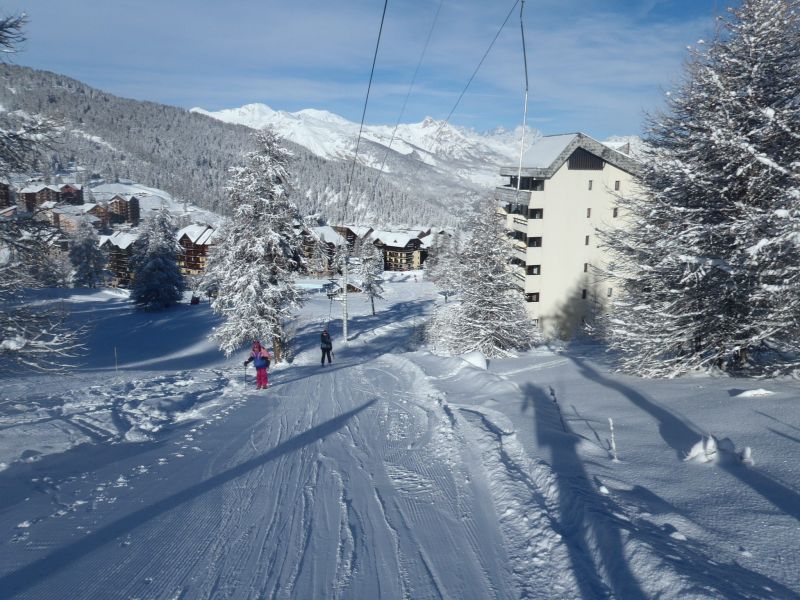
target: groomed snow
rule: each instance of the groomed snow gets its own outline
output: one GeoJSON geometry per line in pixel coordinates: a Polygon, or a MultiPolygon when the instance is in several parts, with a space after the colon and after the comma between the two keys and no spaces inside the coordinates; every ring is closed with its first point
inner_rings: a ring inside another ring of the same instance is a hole
{"type": "Polygon", "coordinates": [[[206,339],[216,321],[206,303],[152,314],[135,311],[124,292],[87,290],[44,294],[41,301],[63,301],[75,320],[94,322],[86,363],[68,377],[18,375],[3,382],[0,405],[0,597],[41,598],[622,598],[799,598],[800,494],[798,381],[790,380],[741,380],[703,376],[654,382],[611,373],[604,355],[591,346],[533,350],[517,358],[487,361],[482,356],[436,357],[419,344],[421,325],[440,297],[420,273],[389,274],[376,317],[358,293],[349,296],[351,342],[345,347],[341,338],[340,307],[306,281],[310,300],[296,320],[295,361],[271,368],[268,390],[256,392],[252,370],[242,368],[245,351],[227,361],[206,339]],[[328,323],[334,336],[333,365],[319,366],[319,331],[328,323]],[[618,461],[611,454],[608,418],[613,419],[618,461]]]}

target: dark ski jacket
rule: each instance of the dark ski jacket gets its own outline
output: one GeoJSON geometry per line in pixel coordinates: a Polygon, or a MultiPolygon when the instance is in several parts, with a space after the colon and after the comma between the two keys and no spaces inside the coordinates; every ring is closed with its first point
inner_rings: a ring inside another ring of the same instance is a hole
{"type": "Polygon", "coordinates": [[[332,350],[332,342],[329,333],[323,332],[321,335],[321,350],[332,350]]]}

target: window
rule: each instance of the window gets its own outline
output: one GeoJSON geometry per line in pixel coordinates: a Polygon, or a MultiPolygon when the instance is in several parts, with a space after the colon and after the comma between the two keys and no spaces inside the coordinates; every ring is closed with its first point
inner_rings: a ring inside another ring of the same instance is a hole
{"type": "Polygon", "coordinates": [[[531,237],[529,238],[528,239],[528,247],[541,247],[542,245],[542,238],[540,237],[531,237]]]}
{"type": "Polygon", "coordinates": [[[586,218],[590,218],[591,216],[591,208],[587,208],[586,211],[586,218]]]}
{"type": "Polygon", "coordinates": [[[611,287],[609,287],[607,291],[607,297],[611,297],[613,292],[613,288],[611,287]]]}
{"type": "Polygon", "coordinates": [[[616,206],[614,209],[613,207],[612,214],[613,218],[617,218],[618,216],[618,212],[619,210],[616,206]]]}
{"type": "Polygon", "coordinates": [[[590,180],[588,182],[588,190],[590,190],[591,191],[593,187],[593,182],[594,181],[590,180]]]}
{"type": "Polygon", "coordinates": [[[584,263],[583,268],[583,272],[586,273],[588,272],[589,263],[584,263]]]}
{"type": "Polygon", "coordinates": [[[534,327],[538,327],[539,323],[539,319],[531,319],[531,321],[534,327]]]}
{"type": "Polygon", "coordinates": [[[525,293],[526,301],[529,302],[539,302],[539,293],[527,293],[526,295],[525,293]]]}
{"type": "Polygon", "coordinates": [[[614,189],[615,191],[619,191],[620,189],[620,181],[618,180],[616,180],[614,185],[614,189]]]}
{"type": "Polygon", "coordinates": [[[583,289],[582,292],[582,299],[586,299],[587,297],[587,289],[583,289]]]}
{"type": "Polygon", "coordinates": [[[543,219],[543,209],[539,208],[540,209],[530,209],[529,212],[529,219],[543,219]]]}
{"type": "Polygon", "coordinates": [[[591,236],[587,235],[585,237],[585,245],[587,245],[588,246],[590,242],[590,237],[591,236]]]}
{"type": "Polygon", "coordinates": [[[540,275],[541,271],[541,266],[539,265],[529,265],[527,268],[527,274],[530,275],[540,275]]]}

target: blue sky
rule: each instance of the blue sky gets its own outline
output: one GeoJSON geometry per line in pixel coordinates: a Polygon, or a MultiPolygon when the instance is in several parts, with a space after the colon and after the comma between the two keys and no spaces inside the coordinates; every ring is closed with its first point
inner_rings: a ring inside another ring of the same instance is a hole
{"type": "MultiPolygon", "coordinates": [[[[324,109],[359,122],[384,1],[380,0],[12,0],[4,2],[3,12],[25,11],[30,17],[26,42],[12,62],[58,72],[117,95],[187,107],[199,106],[213,111],[259,101],[281,110],[324,109]]],[[[663,95],[679,78],[688,45],[713,37],[714,15],[724,11],[727,0],[527,0],[524,10],[530,85],[529,124],[547,134],[580,131],[599,137],[640,133],[644,114],[661,106],[663,95]]],[[[514,2],[510,0],[442,0],[441,11],[403,120],[409,122],[446,117],[514,2]]],[[[367,123],[395,123],[440,0],[390,0],[367,115],[367,123]]],[[[450,121],[480,130],[520,125],[522,118],[524,79],[517,8],[450,121]]]]}

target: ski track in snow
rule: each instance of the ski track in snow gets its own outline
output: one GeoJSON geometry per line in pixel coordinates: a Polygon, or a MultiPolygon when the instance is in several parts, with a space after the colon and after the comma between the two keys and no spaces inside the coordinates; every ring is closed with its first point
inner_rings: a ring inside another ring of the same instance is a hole
{"type": "MultiPolygon", "coordinates": [[[[110,598],[450,598],[794,598],[790,591],[768,589],[758,578],[736,590],[726,580],[727,568],[708,562],[704,548],[692,541],[699,528],[679,515],[651,514],[629,504],[574,465],[550,464],[527,453],[506,416],[488,407],[457,404],[447,397],[447,382],[460,378],[464,363],[432,376],[413,358],[394,354],[335,363],[322,369],[301,356],[291,369],[273,371],[267,392],[245,389],[236,375],[223,369],[164,375],[101,387],[72,388],[60,398],[44,396],[0,427],[59,425],[69,434],[98,443],[138,442],[137,451],[111,456],[108,462],[58,481],[47,475],[30,479],[30,496],[0,515],[7,534],[0,558],[0,597],[105,599],[110,598]],[[701,573],[686,567],[701,562],[709,567],[701,573]]],[[[517,386],[506,378],[528,368],[500,375],[472,370],[476,391],[517,386]]],[[[373,329],[370,336],[395,335],[401,325],[373,329]]],[[[567,363],[557,359],[530,368],[539,371],[567,363]]],[[[563,433],[569,449],[581,442],[573,433],[563,433]]]]}

